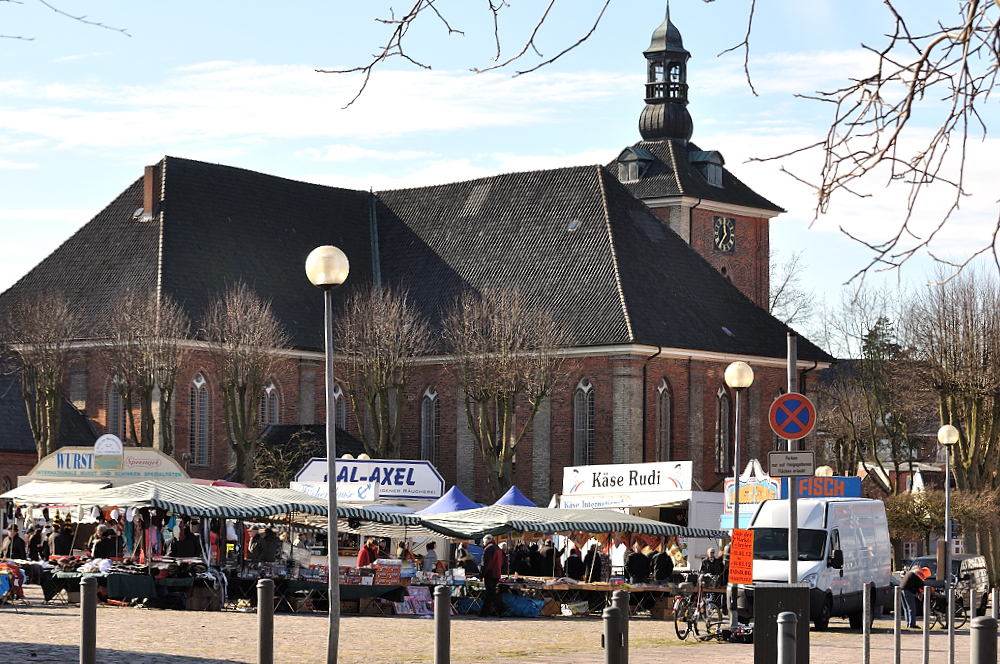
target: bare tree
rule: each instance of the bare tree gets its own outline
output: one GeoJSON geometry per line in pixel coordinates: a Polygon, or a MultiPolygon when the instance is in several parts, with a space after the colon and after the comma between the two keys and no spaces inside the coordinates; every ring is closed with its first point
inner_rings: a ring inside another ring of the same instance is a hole
{"type": "MultiPolygon", "coordinates": [[[[946,283],[930,286],[916,299],[907,318],[907,331],[917,352],[924,378],[936,395],[941,424],[952,424],[959,429],[960,438],[952,456],[954,475],[959,489],[974,492],[996,492],[1000,487],[998,472],[1000,465],[1000,291],[996,279],[971,270],[967,270],[946,283]]],[[[992,570],[1000,563],[1000,534],[996,529],[976,530],[966,533],[967,547],[973,551],[978,550],[988,557],[992,570]]]]}
{"type": "Polygon", "coordinates": [[[880,483],[894,477],[883,487],[889,494],[897,494],[906,489],[900,483],[901,471],[912,470],[913,464],[929,455],[924,435],[936,420],[933,394],[920,382],[911,350],[902,343],[897,328],[899,294],[863,289],[855,295],[845,295],[839,310],[835,312],[831,326],[840,337],[840,346],[847,349],[851,359],[843,361],[828,373],[820,388],[821,419],[828,439],[854,450],[837,449],[837,456],[863,461],[877,472],[880,483]]]}
{"type": "Polygon", "coordinates": [[[282,325],[274,315],[269,301],[264,300],[241,281],[215,298],[209,306],[203,326],[215,367],[229,440],[236,458],[234,481],[252,485],[254,478],[254,461],[256,444],[260,436],[259,402],[261,394],[274,377],[281,363],[281,351],[289,347],[289,338],[282,325]]]}
{"type": "Polygon", "coordinates": [[[414,306],[404,290],[372,288],[367,291],[353,294],[346,303],[336,331],[335,344],[344,358],[338,376],[345,387],[359,426],[361,438],[368,454],[374,458],[398,458],[402,420],[403,393],[418,357],[427,353],[431,346],[431,332],[426,320],[414,306]]]}
{"type": "Polygon", "coordinates": [[[157,447],[166,454],[172,454],[174,445],[172,419],[173,396],[176,374],[186,355],[186,347],[183,342],[189,336],[190,325],[186,315],[171,297],[165,295],[161,300],[155,292],[143,293],[127,290],[121,298],[115,300],[109,312],[102,332],[107,344],[102,354],[105,367],[122,401],[128,424],[129,437],[139,446],[157,447]],[[160,429],[157,437],[153,403],[156,389],[160,391],[160,429]],[[135,401],[138,401],[140,416],[137,429],[134,410],[135,401]]]}
{"type": "Polygon", "coordinates": [[[468,425],[483,458],[490,491],[494,500],[499,499],[513,484],[513,461],[518,447],[530,427],[543,399],[551,394],[561,374],[562,362],[556,351],[565,341],[564,334],[547,311],[529,305],[516,289],[490,289],[479,294],[467,293],[461,297],[443,323],[446,339],[455,358],[448,368],[458,380],[463,392],[468,425]],[[521,419],[515,417],[521,404],[521,419]]]}
{"type": "Polygon", "coordinates": [[[69,301],[64,295],[55,293],[36,293],[22,295],[5,310],[4,337],[5,349],[13,359],[19,379],[30,427],[40,460],[58,447],[63,395],[63,382],[69,363],[71,342],[81,336],[82,323],[76,314],[70,310],[69,301]]]}
{"type": "Polygon", "coordinates": [[[802,261],[802,251],[792,253],[787,260],[782,261],[777,251],[772,249],[769,264],[769,312],[788,326],[809,328],[815,307],[815,294],[802,288],[801,275],[804,268],[802,261]]]}
{"type": "Polygon", "coordinates": [[[326,457],[326,439],[317,436],[307,428],[303,427],[292,434],[284,444],[267,444],[261,440],[254,458],[255,481],[258,486],[265,488],[287,488],[294,479],[297,472],[313,457],[326,457]]]}

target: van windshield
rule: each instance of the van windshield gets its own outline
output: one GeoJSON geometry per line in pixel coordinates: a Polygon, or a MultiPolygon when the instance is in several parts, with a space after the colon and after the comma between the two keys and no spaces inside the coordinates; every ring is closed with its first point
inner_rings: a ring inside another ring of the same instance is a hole
{"type": "MultiPolygon", "coordinates": [[[[754,538],[753,545],[754,559],[763,560],[788,560],[788,530],[783,528],[753,528],[754,538]]],[[[823,560],[827,535],[826,531],[820,530],[798,529],[798,560],[815,561],[823,560]]]]}

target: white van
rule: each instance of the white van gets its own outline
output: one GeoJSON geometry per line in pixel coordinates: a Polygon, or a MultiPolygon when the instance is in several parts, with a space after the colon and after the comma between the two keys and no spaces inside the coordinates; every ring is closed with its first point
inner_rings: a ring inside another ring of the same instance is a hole
{"type": "MultiPolygon", "coordinates": [[[[810,617],[818,630],[825,630],[832,616],[848,616],[852,628],[861,628],[862,622],[864,583],[873,583],[873,606],[890,606],[892,597],[891,578],[892,553],[883,501],[855,498],[799,498],[798,503],[798,582],[810,585],[810,617]]],[[[768,500],[759,504],[748,527],[754,532],[753,582],[788,583],[788,500],[768,500]]],[[[741,595],[740,612],[752,614],[752,589],[747,588],[741,595]]]]}

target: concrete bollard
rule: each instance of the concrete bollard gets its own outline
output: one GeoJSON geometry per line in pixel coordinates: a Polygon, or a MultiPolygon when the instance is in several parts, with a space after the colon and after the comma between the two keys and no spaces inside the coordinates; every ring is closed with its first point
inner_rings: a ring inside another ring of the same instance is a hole
{"type": "Polygon", "coordinates": [[[777,659],[777,664],[796,664],[797,659],[796,643],[797,615],[793,612],[788,611],[779,613],[777,618],[778,628],[777,659]]]}
{"type": "Polygon", "coordinates": [[[971,634],[970,649],[970,664],[997,664],[997,637],[998,621],[992,618],[978,617],[972,620],[970,630],[971,634]]]}
{"type": "Polygon", "coordinates": [[[270,579],[262,579],[257,582],[258,648],[257,664],[273,664],[273,643],[274,581],[270,579]]]}
{"type": "Polygon", "coordinates": [[[970,591],[970,598],[969,605],[967,613],[970,620],[978,616],[978,605],[977,601],[978,599],[976,591],[973,587],[970,591]]]}
{"type": "Polygon", "coordinates": [[[930,642],[929,636],[930,626],[930,612],[931,601],[929,589],[925,588],[923,604],[923,641],[922,645],[923,649],[922,664],[929,664],[930,642]]]}
{"type": "Polygon", "coordinates": [[[83,577],[80,582],[81,630],[80,654],[79,659],[80,664],[96,664],[96,633],[97,579],[93,577],[83,577]]]}
{"type": "Polygon", "coordinates": [[[863,664],[870,664],[871,646],[872,603],[872,583],[863,583],[863,603],[862,618],[863,640],[863,664]]]}
{"type": "Polygon", "coordinates": [[[902,627],[899,623],[903,612],[903,589],[899,586],[894,586],[892,594],[893,641],[892,646],[892,658],[893,664],[900,664],[900,658],[902,655],[902,646],[900,639],[903,632],[902,627]]]}
{"type": "Polygon", "coordinates": [[[612,596],[612,605],[620,611],[621,654],[621,664],[628,664],[629,658],[629,629],[630,611],[629,607],[630,597],[630,593],[625,590],[615,590],[612,596]]]}
{"type": "Polygon", "coordinates": [[[605,652],[605,664],[622,664],[621,657],[621,638],[620,623],[621,617],[619,608],[614,607],[606,607],[602,614],[604,622],[603,644],[605,652]]]}
{"type": "Polygon", "coordinates": [[[450,628],[451,606],[451,587],[440,585],[434,588],[434,611],[435,635],[434,664],[450,664],[450,628]]]}

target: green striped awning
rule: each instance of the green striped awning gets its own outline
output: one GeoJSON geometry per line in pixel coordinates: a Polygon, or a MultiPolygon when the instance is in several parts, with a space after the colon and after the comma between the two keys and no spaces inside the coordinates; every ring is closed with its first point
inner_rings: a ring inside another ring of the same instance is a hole
{"type": "MultiPolygon", "coordinates": [[[[129,507],[154,507],[182,515],[246,520],[294,513],[326,516],[328,512],[327,500],[289,489],[270,489],[223,487],[164,481],[146,481],[115,488],[92,491],[77,497],[80,504],[87,505],[129,507]]],[[[411,515],[395,514],[359,507],[338,505],[338,517],[344,519],[357,519],[370,522],[406,525],[419,525],[419,520],[411,515]]]]}
{"type": "Polygon", "coordinates": [[[559,509],[516,506],[494,505],[483,508],[421,517],[421,524],[425,527],[450,537],[461,538],[478,538],[486,534],[499,534],[511,531],[532,532],[564,532],[579,531],[593,533],[626,533],[662,536],[705,537],[717,538],[726,535],[723,531],[712,529],[688,528],[630,515],[618,511],[594,509],[559,509]]]}

